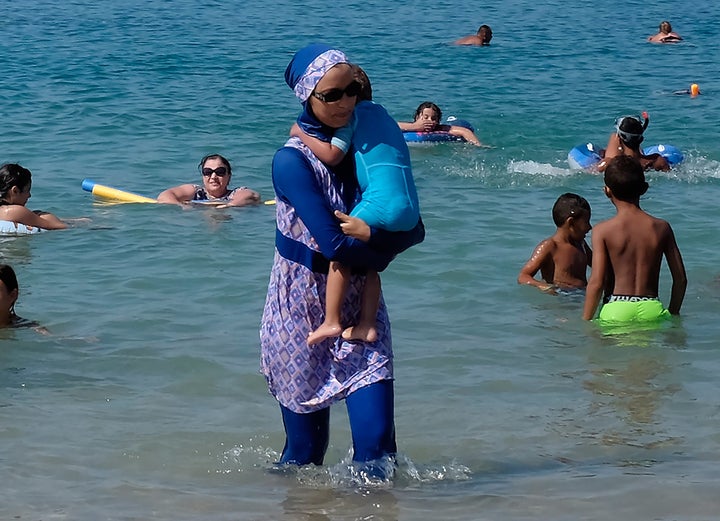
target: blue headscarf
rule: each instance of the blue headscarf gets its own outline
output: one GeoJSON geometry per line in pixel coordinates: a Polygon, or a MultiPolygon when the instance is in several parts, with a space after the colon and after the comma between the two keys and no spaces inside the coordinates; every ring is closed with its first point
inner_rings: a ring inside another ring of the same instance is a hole
{"type": "Polygon", "coordinates": [[[285,81],[294,92],[303,105],[303,110],[297,120],[298,126],[307,134],[327,142],[329,142],[335,130],[321,123],[312,113],[308,100],[316,85],[331,68],[340,63],[350,63],[344,53],[325,44],[311,44],[297,51],[288,65],[285,72],[285,81]]]}

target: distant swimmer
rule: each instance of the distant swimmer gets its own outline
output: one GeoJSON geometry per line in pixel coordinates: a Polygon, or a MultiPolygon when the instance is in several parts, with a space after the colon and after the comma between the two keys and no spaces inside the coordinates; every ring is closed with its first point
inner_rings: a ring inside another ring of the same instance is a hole
{"type": "Polygon", "coordinates": [[[557,227],[554,235],[541,241],[535,248],[530,258],[522,268],[517,279],[518,283],[533,286],[546,293],[557,294],[558,290],[583,289],[587,286],[586,271],[592,264],[592,252],[585,239],[587,233],[592,227],[590,223],[591,209],[587,199],[573,193],[565,193],[558,198],[552,207],[552,218],[557,227]],[[541,280],[534,278],[539,270],[541,274],[541,280]]]}
{"type": "Polygon", "coordinates": [[[659,26],[659,31],[656,35],[649,36],[647,40],[654,43],[674,43],[682,41],[683,39],[680,35],[672,31],[672,27],[669,21],[662,21],[659,26]]]}
{"type": "Polygon", "coordinates": [[[691,97],[695,97],[700,94],[701,94],[698,84],[694,83],[692,84],[691,84],[689,89],[678,90],[673,92],[673,94],[678,95],[690,95],[691,97]]]}
{"type": "Polygon", "coordinates": [[[459,39],[454,42],[455,45],[489,46],[493,35],[492,30],[489,25],[482,25],[480,27],[475,35],[469,35],[459,39]]]}

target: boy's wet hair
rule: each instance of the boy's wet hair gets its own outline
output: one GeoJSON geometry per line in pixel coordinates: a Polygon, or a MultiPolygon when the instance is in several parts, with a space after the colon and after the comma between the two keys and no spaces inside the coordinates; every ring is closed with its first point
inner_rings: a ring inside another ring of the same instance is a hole
{"type": "Polygon", "coordinates": [[[413,117],[413,121],[416,121],[423,110],[427,108],[431,108],[435,112],[437,113],[439,123],[442,119],[442,112],[440,108],[434,103],[427,101],[429,102],[424,102],[419,105],[415,112],[413,117]]]}
{"type": "Polygon", "coordinates": [[[552,211],[553,220],[556,226],[560,227],[566,222],[569,217],[580,217],[586,215],[589,221],[591,214],[591,209],[587,200],[579,195],[572,193],[565,193],[558,198],[553,206],[552,211]]]}
{"type": "Polygon", "coordinates": [[[664,33],[668,33],[672,32],[672,27],[669,21],[662,21],[659,25],[659,32],[664,33]]]}
{"type": "Polygon", "coordinates": [[[360,66],[354,64],[352,65],[354,76],[356,81],[361,84],[361,90],[358,96],[358,100],[361,101],[365,100],[370,101],[372,100],[372,90],[371,83],[368,76],[365,72],[360,66]]]}
{"type": "Polygon", "coordinates": [[[23,191],[31,185],[31,171],[18,164],[11,163],[7,163],[0,166],[0,199],[4,198],[13,186],[16,186],[19,190],[23,191]]]}
{"type": "Polygon", "coordinates": [[[613,158],[609,161],[604,173],[604,181],[606,186],[611,190],[613,195],[619,200],[631,202],[640,198],[647,190],[649,186],[645,179],[644,170],[639,160],[630,156],[622,155],[613,158]]]}

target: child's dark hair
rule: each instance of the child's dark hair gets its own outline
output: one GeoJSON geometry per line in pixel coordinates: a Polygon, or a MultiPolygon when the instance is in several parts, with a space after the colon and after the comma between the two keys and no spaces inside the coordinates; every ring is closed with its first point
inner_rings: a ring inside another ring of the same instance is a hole
{"type": "Polygon", "coordinates": [[[13,186],[15,186],[22,191],[26,190],[31,184],[31,172],[27,169],[18,164],[10,163],[5,163],[0,168],[0,199],[4,199],[7,194],[13,186]]]}
{"type": "Polygon", "coordinates": [[[558,198],[553,206],[552,211],[553,221],[557,227],[561,227],[569,217],[578,217],[586,215],[589,221],[591,214],[591,209],[587,200],[579,195],[572,193],[565,193],[558,198]]]}
{"type": "Polygon", "coordinates": [[[353,70],[354,76],[356,81],[361,84],[362,88],[358,96],[358,100],[361,101],[365,100],[368,101],[372,100],[372,89],[371,84],[369,78],[365,72],[360,66],[353,64],[353,70]]]}
{"type": "Polygon", "coordinates": [[[604,173],[604,180],[605,184],[612,192],[615,197],[620,200],[630,202],[637,200],[646,192],[649,186],[645,179],[644,170],[639,160],[630,156],[622,155],[613,158],[609,161],[604,173]]]}
{"type": "MultiPolygon", "coordinates": [[[[13,269],[10,265],[4,264],[0,264],[0,280],[5,286],[8,293],[12,292],[14,290],[18,290],[18,283],[16,275],[13,269]]],[[[11,316],[15,316],[14,306],[14,302],[10,308],[10,312],[11,316]]]]}
{"type": "Polygon", "coordinates": [[[440,108],[435,104],[431,102],[423,102],[417,108],[413,117],[413,121],[417,120],[417,119],[424,109],[430,108],[437,113],[438,117],[438,121],[442,121],[442,112],[440,108]]]}
{"type": "Polygon", "coordinates": [[[616,121],[616,132],[623,143],[630,147],[635,148],[639,147],[643,140],[643,134],[649,122],[647,117],[643,123],[639,116],[623,116],[616,121]]]}
{"type": "Polygon", "coordinates": [[[198,170],[201,172],[206,161],[210,159],[216,159],[221,161],[228,171],[228,175],[232,175],[232,169],[230,163],[226,158],[221,155],[217,154],[208,154],[201,159],[198,165],[198,170]]]}

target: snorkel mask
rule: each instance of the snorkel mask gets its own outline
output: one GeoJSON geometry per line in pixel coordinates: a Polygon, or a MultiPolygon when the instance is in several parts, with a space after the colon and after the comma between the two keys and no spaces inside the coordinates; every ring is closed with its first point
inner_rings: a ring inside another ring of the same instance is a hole
{"type": "Polygon", "coordinates": [[[643,134],[649,123],[649,116],[646,111],[641,115],[622,116],[616,119],[615,124],[615,129],[617,134],[623,142],[631,146],[638,146],[643,140],[643,134]]]}

